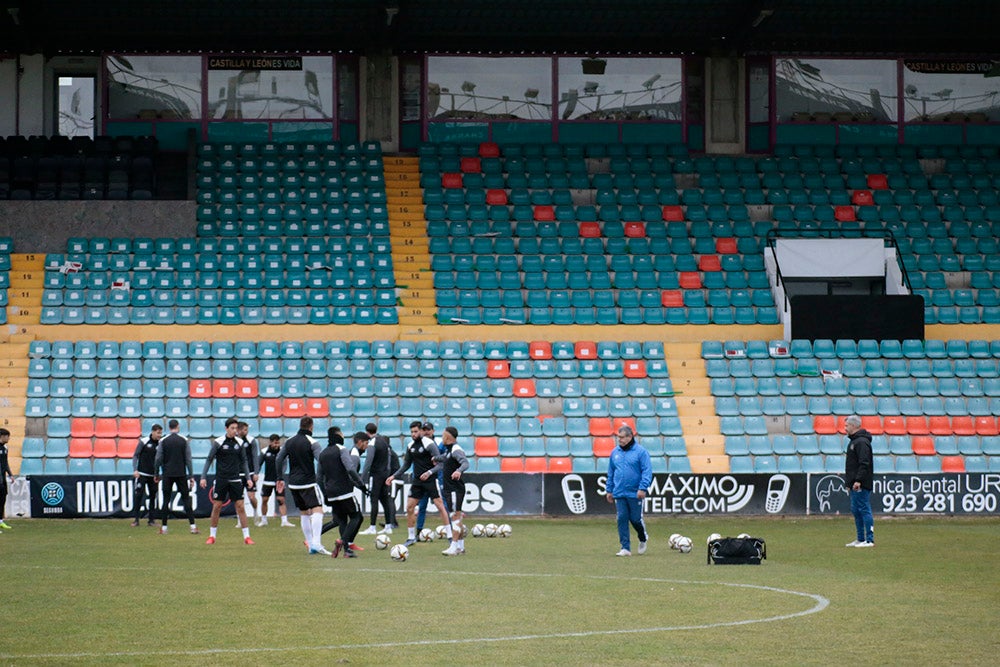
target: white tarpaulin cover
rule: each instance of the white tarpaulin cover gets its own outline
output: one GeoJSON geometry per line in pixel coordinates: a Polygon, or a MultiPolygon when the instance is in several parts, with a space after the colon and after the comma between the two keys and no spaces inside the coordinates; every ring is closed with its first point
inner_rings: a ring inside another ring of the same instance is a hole
{"type": "Polygon", "coordinates": [[[820,278],[885,276],[885,254],[883,239],[814,239],[776,239],[777,260],[780,271],[783,278],[820,278]]]}

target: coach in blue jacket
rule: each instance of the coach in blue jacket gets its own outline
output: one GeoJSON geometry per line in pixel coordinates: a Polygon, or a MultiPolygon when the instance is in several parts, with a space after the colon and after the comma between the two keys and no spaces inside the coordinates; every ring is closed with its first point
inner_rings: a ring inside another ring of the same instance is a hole
{"type": "Polygon", "coordinates": [[[636,443],[632,429],[627,425],[622,425],[617,432],[618,446],[612,451],[609,461],[606,484],[607,500],[616,504],[617,522],[621,549],[615,556],[631,556],[629,522],[636,529],[639,542],[638,554],[644,554],[647,547],[648,536],[642,515],[642,503],[652,482],[652,469],[650,455],[642,446],[636,443]]]}

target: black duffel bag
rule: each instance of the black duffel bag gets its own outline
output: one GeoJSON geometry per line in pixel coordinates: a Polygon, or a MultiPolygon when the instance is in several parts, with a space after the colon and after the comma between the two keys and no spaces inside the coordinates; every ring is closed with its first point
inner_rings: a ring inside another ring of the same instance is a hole
{"type": "Polygon", "coordinates": [[[766,544],[762,538],[752,537],[726,537],[713,540],[708,543],[707,558],[707,564],[750,564],[759,565],[762,559],[766,559],[766,544]]]}

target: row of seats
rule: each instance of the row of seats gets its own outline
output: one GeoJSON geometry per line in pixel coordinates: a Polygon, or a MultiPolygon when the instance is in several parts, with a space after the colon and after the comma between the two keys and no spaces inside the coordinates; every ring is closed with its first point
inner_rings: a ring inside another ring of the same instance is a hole
{"type": "Polygon", "coordinates": [[[388,240],[390,232],[387,225],[376,226],[364,222],[332,223],[317,230],[312,230],[307,226],[299,226],[297,234],[281,234],[276,237],[252,236],[245,235],[238,238],[215,238],[211,235],[204,237],[159,238],[141,237],[134,238],[76,237],[68,239],[65,254],[50,253],[46,255],[46,269],[56,270],[67,261],[86,261],[95,256],[103,258],[116,257],[130,258],[133,262],[140,257],[154,257],[152,268],[165,262],[175,269],[174,262],[183,257],[218,258],[233,255],[258,254],[262,255],[337,254],[354,251],[373,252],[392,252],[388,240]],[[365,242],[367,238],[367,245],[355,248],[352,244],[365,242]],[[328,236],[333,238],[310,238],[310,236],[328,236]],[[311,231],[317,231],[317,234],[307,234],[311,231]]]}
{"type": "Polygon", "coordinates": [[[995,414],[1000,405],[1000,398],[930,397],[908,397],[884,396],[880,398],[869,396],[746,396],[740,397],[715,395],[716,414],[723,416],[788,415],[830,414],[841,415],[877,415],[977,416],[987,416],[995,414]]]}
{"type": "Polygon", "coordinates": [[[920,395],[934,395],[941,393],[959,395],[962,391],[959,384],[982,385],[977,382],[965,382],[967,378],[996,378],[998,373],[998,361],[994,359],[928,359],[839,359],[795,358],[788,357],[775,359],[705,359],[707,376],[711,378],[774,378],[787,378],[800,376],[804,379],[820,377],[829,385],[836,387],[840,394],[853,383],[863,392],[868,385],[867,379],[893,378],[898,379],[912,378],[925,386],[926,394],[918,387],[920,395]]]}
{"type": "Polygon", "coordinates": [[[587,157],[600,158],[621,156],[636,157],[682,157],[688,155],[688,148],[683,144],[641,143],[551,143],[508,143],[501,146],[493,142],[472,143],[424,142],[418,148],[418,154],[421,158],[432,157],[498,157],[502,154],[507,157],[587,157]]]}
{"type": "MultiPolygon", "coordinates": [[[[970,416],[958,416],[954,417],[917,415],[908,416],[898,415],[862,415],[862,426],[874,434],[909,435],[997,435],[997,419],[993,416],[974,417],[970,416]]],[[[844,433],[844,416],[830,415],[788,415],[788,432],[797,435],[844,433]]],[[[769,435],[768,416],[726,416],[720,418],[720,430],[723,435],[769,435]]]]}
{"type": "Polygon", "coordinates": [[[774,307],[755,308],[751,307],[709,307],[691,308],[680,307],[618,308],[614,307],[518,308],[442,307],[437,309],[438,324],[487,325],[517,324],[554,325],[636,325],[640,324],[655,325],[671,324],[676,325],[730,325],[779,324],[779,318],[774,307]]]}
{"type": "Polygon", "coordinates": [[[78,324],[99,325],[145,325],[149,324],[168,325],[238,325],[281,324],[346,325],[354,324],[365,325],[381,324],[394,325],[399,323],[398,311],[394,308],[311,306],[244,306],[177,306],[130,307],[122,306],[96,307],[46,306],[41,309],[40,322],[46,325],[74,325],[78,324]]]}
{"type": "MultiPolygon", "coordinates": [[[[1000,438],[996,435],[985,436],[973,435],[951,435],[921,436],[876,434],[872,439],[873,454],[902,456],[914,454],[922,456],[937,455],[957,455],[970,456],[977,455],[1000,456],[1000,438]]],[[[843,456],[848,439],[839,435],[776,435],[772,436],[727,436],[725,440],[725,450],[728,455],[809,455],[822,454],[830,456],[843,456]]]]}
{"type": "Polygon", "coordinates": [[[921,145],[892,143],[884,144],[818,144],[796,143],[794,144],[779,144],[774,147],[774,156],[779,157],[787,157],[791,156],[802,157],[881,157],[885,158],[900,157],[927,159],[942,159],[951,160],[955,159],[972,160],[985,157],[997,157],[997,147],[990,145],[957,144],[934,145],[921,145]]]}
{"type": "Polygon", "coordinates": [[[504,341],[500,340],[472,341],[354,340],[349,341],[332,339],[325,341],[191,341],[57,341],[35,340],[30,343],[29,355],[33,358],[69,359],[73,358],[134,359],[261,359],[379,359],[506,360],[513,361],[557,359],[564,360],[664,359],[664,347],[661,341],[504,341]]]}
{"type": "Polygon", "coordinates": [[[321,143],[317,142],[207,142],[197,145],[197,156],[202,159],[225,159],[241,157],[274,157],[278,158],[323,157],[377,157],[381,155],[381,143],[376,141],[358,142],[348,142],[330,141],[321,143]]]}
{"type": "MultiPolygon", "coordinates": [[[[912,456],[874,456],[873,466],[876,473],[925,474],[979,472],[1000,472],[1000,457],[990,457],[976,456],[971,457],[929,456],[916,457],[912,456]]],[[[745,455],[730,457],[731,472],[739,473],[773,474],[818,473],[843,474],[843,457],[834,457],[818,455],[799,456],[795,455],[785,455],[781,456],[763,455],[751,456],[745,455]]]]}
{"type": "Polygon", "coordinates": [[[794,339],[790,341],[779,340],[765,341],[758,340],[744,341],[703,341],[701,345],[701,357],[707,360],[748,358],[753,359],[780,358],[861,359],[947,359],[981,359],[1000,358],[1000,340],[926,339],[887,340],[862,339],[857,341],[849,339],[815,339],[794,339]]]}

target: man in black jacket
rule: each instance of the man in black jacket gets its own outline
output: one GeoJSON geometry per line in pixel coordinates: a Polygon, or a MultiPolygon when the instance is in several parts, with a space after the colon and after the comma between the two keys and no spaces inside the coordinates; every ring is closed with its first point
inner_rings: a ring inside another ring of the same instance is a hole
{"type": "Polygon", "coordinates": [[[355,448],[351,451],[345,446],[333,442],[320,454],[318,479],[326,499],[326,503],[331,506],[335,521],[339,524],[340,539],[336,541],[332,555],[335,559],[343,549],[343,557],[352,558],[356,556],[351,546],[363,520],[363,516],[354,494],[354,488],[360,488],[364,494],[369,493],[357,471],[360,457],[358,447],[362,452],[370,439],[366,432],[357,432],[353,437],[355,448]]]}
{"type": "Polygon", "coordinates": [[[249,470],[241,439],[237,435],[238,419],[230,418],[225,421],[226,434],[213,440],[200,480],[200,488],[207,488],[207,476],[212,464],[216,464],[215,479],[211,494],[213,506],[210,522],[210,535],[205,544],[215,544],[222,506],[232,501],[239,519],[245,545],[253,545],[245,512],[243,499],[245,484],[252,487],[253,482],[249,475],[249,470]]]}
{"type": "Polygon", "coordinates": [[[194,480],[191,450],[189,442],[179,434],[179,421],[171,418],[168,423],[169,434],[161,439],[157,445],[154,468],[157,474],[156,480],[161,482],[162,498],[162,522],[160,533],[167,534],[169,517],[172,512],[170,508],[174,488],[181,495],[184,511],[189,523],[191,534],[198,534],[191,502],[190,491],[194,489],[194,480]]]}
{"type": "Polygon", "coordinates": [[[845,483],[849,489],[851,508],[856,523],[857,539],[845,545],[854,548],[874,547],[873,530],[873,520],[870,497],[873,487],[873,454],[871,445],[872,435],[861,427],[861,418],[857,415],[849,415],[845,421],[845,430],[850,440],[847,448],[845,467],[845,483]]]}
{"type": "Polygon", "coordinates": [[[157,513],[157,492],[155,460],[158,443],[162,435],[162,426],[158,423],[151,427],[150,435],[145,438],[140,438],[133,455],[134,497],[134,518],[130,526],[139,526],[139,521],[147,498],[149,503],[148,525],[153,527],[157,513]]]}
{"type": "Polygon", "coordinates": [[[391,473],[395,471],[395,467],[391,467],[391,445],[388,437],[377,433],[377,425],[373,423],[368,423],[365,428],[369,441],[369,447],[364,468],[361,475],[362,480],[366,482],[371,478],[371,483],[369,487],[372,491],[370,515],[370,527],[360,534],[374,534],[378,532],[376,524],[380,503],[385,517],[385,528],[382,532],[391,534],[396,523],[394,501],[391,487],[385,485],[385,481],[391,473]]]}
{"type": "Polygon", "coordinates": [[[289,438],[282,447],[276,459],[277,477],[276,492],[280,494],[285,492],[284,461],[288,460],[287,486],[292,492],[293,501],[300,512],[300,522],[306,545],[310,554],[332,555],[323,546],[321,540],[323,520],[323,510],[316,481],[316,463],[321,452],[321,445],[312,435],[313,421],[312,417],[301,417],[298,433],[289,438]]]}

